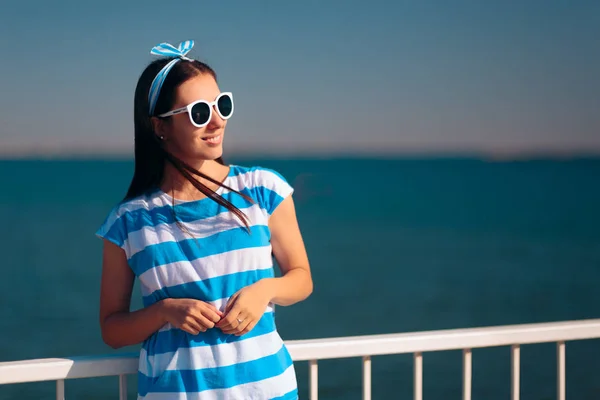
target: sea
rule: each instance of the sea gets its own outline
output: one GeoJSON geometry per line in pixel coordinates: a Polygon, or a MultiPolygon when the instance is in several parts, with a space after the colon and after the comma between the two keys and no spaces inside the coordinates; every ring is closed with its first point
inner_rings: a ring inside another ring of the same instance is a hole
{"type": "MultiPolygon", "coordinates": [[[[385,158],[352,157],[274,158],[242,156],[225,160],[238,165],[256,165],[276,169],[294,186],[297,214],[311,264],[315,291],[305,302],[277,309],[278,328],[284,340],[307,339],[600,318],[600,158],[502,160],[479,157],[411,157],[385,158]]],[[[0,361],[128,353],[138,351],[139,345],[113,351],[101,339],[98,315],[102,241],[93,235],[111,209],[125,194],[134,170],[132,159],[80,159],[0,160],[0,252],[0,361]]],[[[567,399],[576,400],[600,399],[600,340],[566,342],[567,399]]],[[[521,349],[521,398],[527,400],[556,399],[556,344],[523,345],[521,349]]],[[[510,347],[473,350],[472,399],[497,400],[510,398],[510,347]]],[[[424,399],[460,399],[462,390],[462,351],[423,353],[424,399]]],[[[373,399],[413,399],[413,359],[411,354],[372,357],[373,399]]],[[[319,361],[319,399],[361,399],[361,362],[360,358],[319,361]]],[[[69,380],[66,384],[66,399],[118,399],[117,377],[69,380]]],[[[0,399],[55,399],[55,382],[0,385],[0,399]]],[[[308,399],[308,362],[295,363],[301,399],[308,399]]],[[[129,399],[136,397],[136,376],[128,377],[129,399]]],[[[141,307],[139,287],[135,285],[133,309],[141,307]]]]}

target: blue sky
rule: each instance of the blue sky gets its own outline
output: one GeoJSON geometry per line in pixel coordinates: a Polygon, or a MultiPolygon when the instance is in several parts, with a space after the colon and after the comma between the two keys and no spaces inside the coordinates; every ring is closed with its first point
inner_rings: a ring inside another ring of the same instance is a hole
{"type": "Polygon", "coordinates": [[[228,127],[225,151],[288,152],[334,152],[345,151],[375,153],[482,151],[488,153],[549,152],[567,153],[589,151],[600,153],[600,1],[370,1],[233,1],[223,2],[189,1],[116,1],[92,2],[64,0],[49,1],[7,0],[0,7],[0,42],[3,52],[0,68],[0,153],[55,152],[131,152],[133,139],[133,92],[139,74],[151,59],[150,49],[159,42],[197,41],[190,55],[209,63],[217,72],[221,88],[234,92],[237,110],[228,127]]]}

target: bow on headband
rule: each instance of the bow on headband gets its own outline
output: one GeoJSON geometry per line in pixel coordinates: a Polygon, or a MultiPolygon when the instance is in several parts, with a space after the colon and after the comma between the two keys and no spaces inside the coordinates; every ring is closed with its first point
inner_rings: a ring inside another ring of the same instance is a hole
{"type": "Polygon", "coordinates": [[[154,79],[151,85],[148,98],[149,102],[149,115],[152,116],[154,111],[159,94],[166,77],[171,68],[181,59],[189,61],[193,61],[185,55],[194,47],[194,40],[186,40],[188,41],[181,42],[177,48],[168,43],[162,43],[156,46],[151,50],[150,54],[172,58],[174,59],[164,66],[154,79]]]}

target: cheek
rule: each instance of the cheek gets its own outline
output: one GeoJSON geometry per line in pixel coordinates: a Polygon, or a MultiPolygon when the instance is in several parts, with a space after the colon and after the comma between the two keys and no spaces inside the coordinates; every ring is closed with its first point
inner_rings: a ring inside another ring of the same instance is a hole
{"type": "Polygon", "coordinates": [[[189,139],[197,135],[197,133],[202,130],[192,125],[187,115],[180,115],[177,120],[173,121],[172,128],[172,135],[177,138],[184,139],[189,139]]]}
{"type": "Polygon", "coordinates": [[[172,129],[170,136],[170,141],[173,146],[182,149],[188,149],[193,146],[197,142],[201,141],[200,136],[201,138],[206,128],[198,128],[191,124],[188,119],[183,121],[176,121],[179,123],[173,124],[172,129]]]}

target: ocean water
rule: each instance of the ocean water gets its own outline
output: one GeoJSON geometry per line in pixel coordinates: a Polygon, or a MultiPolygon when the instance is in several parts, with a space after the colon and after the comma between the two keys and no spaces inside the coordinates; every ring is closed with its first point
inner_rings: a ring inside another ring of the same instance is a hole
{"type": "MultiPolygon", "coordinates": [[[[346,159],[229,159],[232,163],[276,168],[294,185],[298,216],[312,266],[316,291],[307,301],[290,307],[278,307],[278,327],[285,340],[567,320],[600,317],[600,159],[493,162],[471,159],[346,159]]],[[[0,266],[0,361],[127,352],[136,351],[137,345],[115,352],[102,343],[97,316],[102,242],[93,235],[111,207],[124,196],[132,173],[132,161],[91,160],[37,161],[0,161],[0,248],[2,256],[0,266]]],[[[567,343],[567,398],[577,400],[600,399],[600,340],[567,343]]],[[[524,345],[521,350],[521,398],[529,400],[555,399],[556,373],[554,344],[524,345]]],[[[510,348],[502,347],[473,351],[473,398],[494,400],[510,398],[510,348]]],[[[426,399],[460,399],[462,366],[460,350],[424,354],[424,394],[426,399]]],[[[373,357],[373,399],[412,399],[412,355],[373,357]]],[[[361,399],[361,364],[359,358],[319,362],[319,393],[321,399],[361,399]]],[[[115,377],[67,381],[67,399],[116,399],[118,382],[115,377]]],[[[0,386],[0,399],[41,399],[54,397],[54,382],[0,386]]],[[[300,361],[296,366],[302,399],[307,398],[308,364],[300,361]]],[[[129,378],[130,398],[135,398],[135,376],[129,378]]],[[[137,285],[133,308],[141,307],[137,285]]]]}

